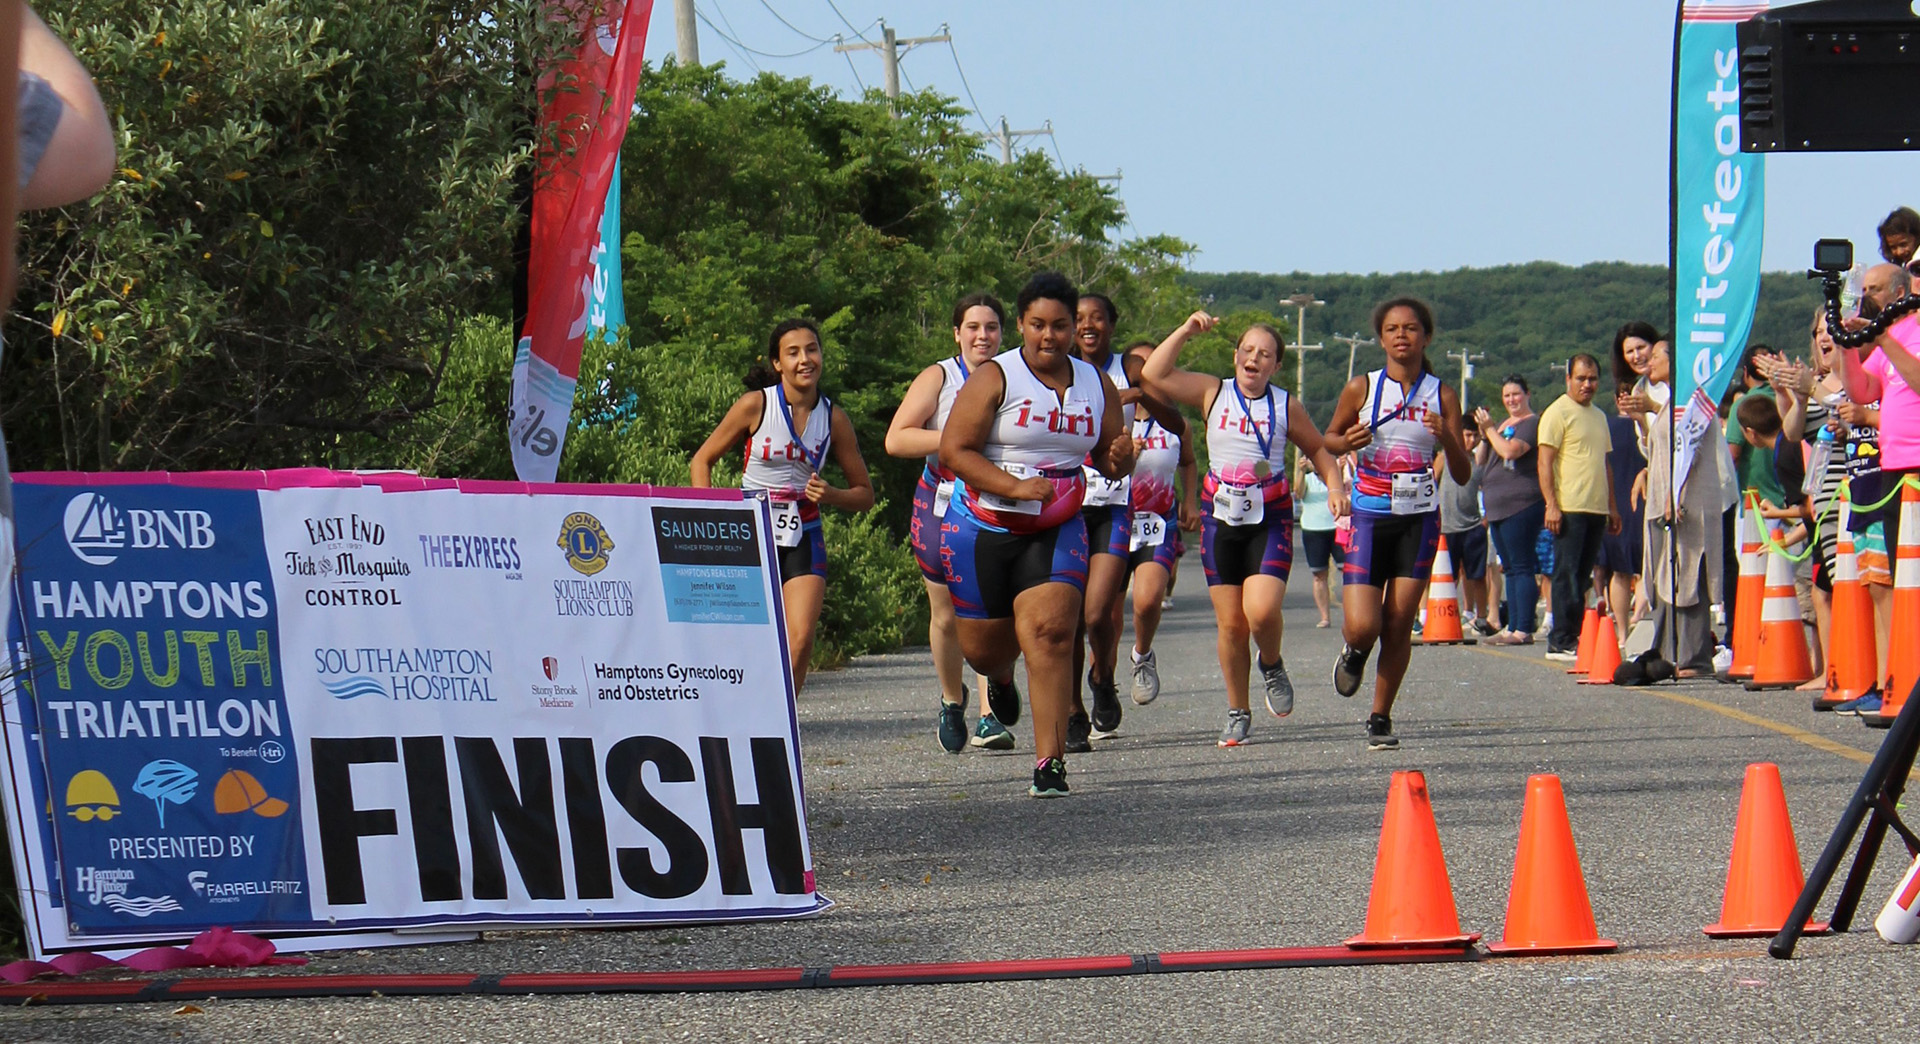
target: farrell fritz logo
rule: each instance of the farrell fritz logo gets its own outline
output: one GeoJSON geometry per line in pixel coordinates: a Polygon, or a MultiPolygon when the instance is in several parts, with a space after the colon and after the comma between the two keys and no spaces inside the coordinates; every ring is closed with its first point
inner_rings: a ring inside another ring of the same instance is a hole
{"type": "Polygon", "coordinates": [[[609,563],[609,552],[616,546],[598,519],[588,512],[575,512],[565,517],[557,544],[565,553],[570,567],[582,575],[592,576],[602,571],[609,563]]]}

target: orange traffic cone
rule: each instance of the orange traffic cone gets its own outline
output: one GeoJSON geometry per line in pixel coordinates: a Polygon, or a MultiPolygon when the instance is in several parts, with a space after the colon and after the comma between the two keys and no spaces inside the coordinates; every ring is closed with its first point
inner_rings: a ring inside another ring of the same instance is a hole
{"type": "MultiPolygon", "coordinates": [[[[1804,877],[1777,764],[1753,763],[1746,770],[1719,922],[1702,929],[1715,939],[1771,936],[1781,930],[1804,885],[1804,877]]],[[[1829,929],[1827,923],[1808,923],[1806,934],[1823,934],[1829,929]]]]}
{"type": "Polygon", "coordinates": [[[1794,564],[1776,544],[1768,555],[1757,658],[1752,677],[1744,685],[1750,690],[1794,687],[1814,677],[1804,624],[1795,589],[1794,564]]]}
{"type": "Polygon", "coordinates": [[[1812,709],[1822,711],[1862,695],[1875,685],[1877,666],[1877,647],[1871,598],[1860,578],[1850,525],[1850,491],[1843,480],[1834,563],[1825,691],[1812,701],[1812,709]]]}
{"type": "Polygon", "coordinates": [[[1480,933],[1462,933],[1423,773],[1416,771],[1396,771],[1392,774],[1389,795],[1381,832],[1365,930],[1345,943],[1350,947],[1467,947],[1480,938],[1480,933]]]}
{"type": "Polygon", "coordinates": [[[1726,677],[1735,681],[1753,677],[1757,658],[1766,567],[1760,536],[1757,491],[1746,490],[1745,507],[1740,516],[1740,543],[1737,588],[1733,610],[1732,647],[1733,659],[1726,677]]]}
{"type": "Polygon", "coordinates": [[[1611,613],[1601,613],[1597,627],[1590,672],[1579,684],[1600,685],[1613,685],[1614,675],[1621,663],[1620,648],[1615,625],[1611,613]]]}
{"type": "Polygon", "coordinates": [[[1920,632],[1920,487],[1909,477],[1901,493],[1899,545],[1888,550],[1894,555],[1894,591],[1891,618],[1892,646],[1889,651],[1888,677],[1882,691],[1882,706],[1877,715],[1861,715],[1863,722],[1874,727],[1889,727],[1904,705],[1920,676],[1920,650],[1910,638],[1920,632]]]}
{"type": "Polygon", "coordinates": [[[1453,574],[1453,568],[1445,538],[1443,534],[1439,539],[1432,569],[1422,634],[1422,643],[1436,645],[1474,645],[1477,640],[1464,636],[1460,616],[1457,587],[1453,574]]]}
{"type": "Polygon", "coordinates": [[[1573,667],[1567,669],[1566,673],[1583,675],[1590,673],[1594,649],[1594,643],[1597,635],[1600,610],[1597,605],[1588,607],[1585,613],[1579,639],[1576,660],[1573,667]]]}
{"type": "Polygon", "coordinates": [[[1599,937],[1564,802],[1560,779],[1551,773],[1529,776],[1503,939],[1486,946],[1495,955],[1552,955],[1610,952],[1618,948],[1617,942],[1599,937]]]}

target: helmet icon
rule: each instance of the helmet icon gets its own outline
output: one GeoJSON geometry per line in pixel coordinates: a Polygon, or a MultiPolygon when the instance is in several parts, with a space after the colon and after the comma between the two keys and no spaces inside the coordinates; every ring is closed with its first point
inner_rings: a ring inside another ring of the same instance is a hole
{"type": "Polygon", "coordinates": [[[116,789],[106,775],[97,770],[87,769],[74,775],[67,786],[65,799],[69,815],[84,823],[96,820],[106,822],[120,814],[120,800],[116,789]]]}

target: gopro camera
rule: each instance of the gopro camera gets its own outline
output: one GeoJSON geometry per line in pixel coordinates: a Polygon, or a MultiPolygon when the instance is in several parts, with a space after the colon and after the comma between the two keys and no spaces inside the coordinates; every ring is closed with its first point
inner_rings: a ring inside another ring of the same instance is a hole
{"type": "Polygon", "coordinates": [[[1815,243],[1813,269],[1818,272],[1837,275],[1849,271],[1853,264],[1853,244],[1847,239],[1820,239],[1815,243]]]}

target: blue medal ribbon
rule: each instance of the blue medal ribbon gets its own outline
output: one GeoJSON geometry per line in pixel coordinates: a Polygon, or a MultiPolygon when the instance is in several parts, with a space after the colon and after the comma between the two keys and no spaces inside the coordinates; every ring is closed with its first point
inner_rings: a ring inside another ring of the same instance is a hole
{"type": "Polygon", "coordinates": [[[1249,401],[1239,389],[1236,381],[1227,381],[1231,386],[1249,424],[1253,431],[1253,435],[1261,451],[1263,462],[1270,462],[1272,441],[1276,430],[1276,413],[1271,385],[1266,389],[1265,400],[1269,424],[1268,435],[1262,438],[1257,423],[1253,420],[1249,401]]]}
{"type": "MultiPolygon", "coordinates": [[[[795,427],[792,412],[784,393],[784,387],[776,391],[776,399],[780,407],[782,416],[788,429],[793,443],[800,447],[811,471],[817,473],[831,440],[830,429],[828,438],[823,440],[816,452],[808,450],[799,432],[795,427]]],[[[820,398],[820,403],[827,406],[830,417],[831,405],[823,394],[820,398]]]]}

